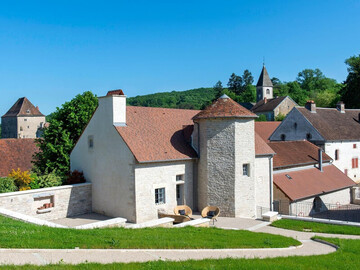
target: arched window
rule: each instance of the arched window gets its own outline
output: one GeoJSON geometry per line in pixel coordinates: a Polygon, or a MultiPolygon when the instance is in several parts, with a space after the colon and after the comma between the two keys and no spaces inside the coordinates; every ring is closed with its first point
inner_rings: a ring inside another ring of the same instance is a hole
{"type": "Polygon", "coordinates": [[[270,94],[270,89],[266,89],[266,94],[270,94]]]}
{"type": "Polygon", "coordinates": [[[286,135],[285,134],[281,134],[281,140],[284,141],[285,141],[286,137],[286,135]]]}

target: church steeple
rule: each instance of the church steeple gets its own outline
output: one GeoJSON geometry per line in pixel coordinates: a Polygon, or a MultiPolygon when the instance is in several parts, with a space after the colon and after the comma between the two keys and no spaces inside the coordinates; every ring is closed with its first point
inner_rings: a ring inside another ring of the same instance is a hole
{"type": "Polygon", "coordinates": [[[265,64],[264,64],[259,78],[256,86],[257,90],[257,102],[265,98],[270,99],[274,98],[273,97],[273,85],[270,78],[265,66],[265,64]]]}

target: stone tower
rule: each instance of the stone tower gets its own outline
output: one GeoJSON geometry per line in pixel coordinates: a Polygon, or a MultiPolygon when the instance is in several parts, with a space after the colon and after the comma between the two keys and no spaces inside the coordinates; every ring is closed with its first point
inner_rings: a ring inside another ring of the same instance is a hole
{"type": "Polygon", "coordinates": [[[36,107],[25,97],[18,99],[15,104],[11,107],[7,113],[1,117],[1,121],[2,127],[1,132],[2,138],[36,138],[41,136],[41,130],[44,126],[45,122],[45,116],[40,112],[38,107],[36,107]]]}
{"type": "Polygon", "coordinates": [[[194,125],[194,133],[193,140],[197,140],[196,147],[199,156],[197,192],[199,210],[209,205],[218,206],[226,216],[239,217],[254,217],[255,213],[255,185],[254,176],[255,150],[254,127],[254,120],[257,116],[240,105],[227,96],[223,95],[211,105],[193,117],[194,125]]]}
{"type": "Polygon", "coordinates": [[[264,64],[258,81],[256,86],[257,92],[257,102],[258,102],[263,99],[267,98],[268,99],[272,99],[273,97],[273,85],[271,81],[268,73],[265,66],[264,64]]]}

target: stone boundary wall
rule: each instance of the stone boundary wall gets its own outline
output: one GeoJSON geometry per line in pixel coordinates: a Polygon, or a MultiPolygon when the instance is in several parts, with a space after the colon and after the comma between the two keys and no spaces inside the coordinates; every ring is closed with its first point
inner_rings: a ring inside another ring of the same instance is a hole
{"type": "Polygon", "coordinates": [[[91,183],[84,183],[82,184],[68,185],[56,187],[37,189],[36,190],[20,191],[0,194],[0,208],[6,209],[11,211],[45,220],[53,220],[92,212],[92,188],[91,183]],[[44,204],[50,204],[52,207],[39,210],[44,204]]]}

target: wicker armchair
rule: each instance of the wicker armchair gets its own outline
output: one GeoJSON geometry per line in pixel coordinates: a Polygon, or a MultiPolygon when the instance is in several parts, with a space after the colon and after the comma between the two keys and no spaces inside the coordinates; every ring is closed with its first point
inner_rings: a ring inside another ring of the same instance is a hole
{"type": "Polygon", "coordinates": [[[190,207],[186,205],[179,205],[175,207],[174,210],[174,214],[176,215],[180,215],[179,210],[184,210],[185,212],[185,214],[183,215],[190,217],[190,219],[192,215],[192,211],[190,207]]]}
{"type": "Polygon", "coordinates": [[[202,210],[201,215],[204,218],[208,218],[212,220],[213,220],[213,225],[216,220],[217,222],[217,217],[218,217],[220,213],[220,209],[218,207],[214,206],[207,206],[202,210]]]}

